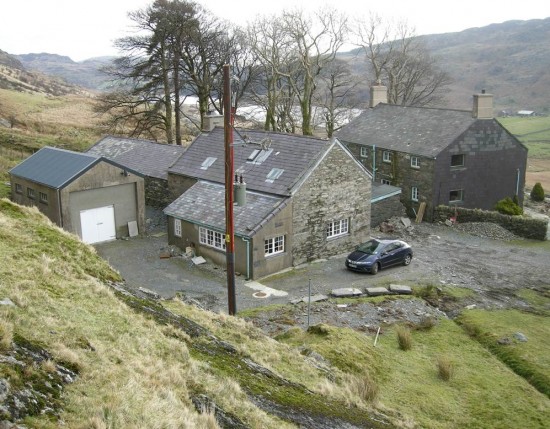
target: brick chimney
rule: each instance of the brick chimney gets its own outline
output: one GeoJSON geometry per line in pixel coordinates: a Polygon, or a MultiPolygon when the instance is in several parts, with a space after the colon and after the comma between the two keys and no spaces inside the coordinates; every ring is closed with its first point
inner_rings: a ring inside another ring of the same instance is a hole
{"type": "Polygon", "coordinates": [[[223,115],[216,114],[209,111],[204,117],[203,130],[201,131],[205,132],[209,132],[213,130],[216,126],[220,126],[223,127],[224,125],[224,119],[223,115]]]}
{"type": "Polygon", "coordinates": [[[379,79],[376,84],[370,87],[370,108],[374,107],[380,103],[388,103],[387,87],[381,84],[379,79]]]}
{"type": "Polygon", "coordinates": [[[474,118],[479,119],[491,119],[494,117],[493,112],[493,94],[486,94],[483,89],[480,94],[473,94],[473,110],[472,114],[474,118]]]}

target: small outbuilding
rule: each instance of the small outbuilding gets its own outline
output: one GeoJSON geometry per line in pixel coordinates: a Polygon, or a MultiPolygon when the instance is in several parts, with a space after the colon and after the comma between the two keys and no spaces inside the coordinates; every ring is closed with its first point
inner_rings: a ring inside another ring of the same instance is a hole
{"type": "Polygon", "coordinates": [[[145,207],[144,180],[141,174],[122,165],[100,156],[75,152],[51,147],[44,147],[21,163],[9,171],[13,201],[21,205],[35,206],[53,222],[67,231],[77,234],[84,242],[91,244],[137,234],[144,230],[145,220],[145,207]]]}

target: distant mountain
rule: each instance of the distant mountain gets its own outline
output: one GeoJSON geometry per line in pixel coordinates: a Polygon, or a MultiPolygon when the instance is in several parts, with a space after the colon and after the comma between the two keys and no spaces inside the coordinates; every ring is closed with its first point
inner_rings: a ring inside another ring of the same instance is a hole
{"type": "Polygon", "coordinates": [[[23,92],[36,92],[55,96],[82,92],[82,89],[74,85],[68,83],[58,77],[46,75],[36,71],[29,71],[17,57],[0,50],[0,88],[13,90],[23,92]]]}
{"type": "Polygon", "coordinates": [[[501,109],[518,110],[524,109],[550,112],[550,18],[525,21],[510,21],[478,28],[472,28],[456,33],[421,36],[433,55],[439,58],[442,66],[454,79],[448,99],[453,107],[471,107],[471,94],[485,88],[490,93],[494,94],[496,106],[501,109]]]}
{"type": "Polygon", "coordinates": [[[46,74],[60,77],[69,83],[83,87],[92,90],[101,90],[107,79],[104,74],[100,72],[100,68],[110,63],[114,57],[108,57],[108,56],[92,58],[81,62],[76,62],[68,57],[55,54],[45,53],[30,53],[32,54],[17,55],[16,57],[23,65],[26,69],[38,71],[46,74]]]}
{"type": "MultiPolygon", "coordinates": [[[[550,18],[525,21],[510,21],[478,28],[472,28],[460,32],[420,36],[433,55],[439,59],[441,67],[448,72],[454,81],[449,89],[446,106],[467,109],[471,108],[472,94],[483,89],[495,95],[495,108],[515,111],[524,109],[550,113],[550,37],[550,18]]],[[[93,90],[103,90],[106,86],[106,78],[98,69],[112,61],[114,57],[98,57],[79,62],[72,61],[69,57],[46,53],[11,56],[0,50],[0,66],[14,70],[38,71],[50,75],[60,77],[69,83],[93,90]]],[[[351,63],[356,73],[365,74],[366,65],[360,52],[356,50],[339,54],[339,57],[351,63]]],[[[368,86],[370,79],[366,75],[364,87],[357,92],[368,99],[368,86]]]]}

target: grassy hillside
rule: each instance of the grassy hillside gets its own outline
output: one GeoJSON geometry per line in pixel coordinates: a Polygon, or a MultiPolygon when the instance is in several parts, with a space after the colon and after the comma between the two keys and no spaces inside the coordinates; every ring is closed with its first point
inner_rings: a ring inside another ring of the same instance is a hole
{"type": "Polygon", "coordinates": [[[530,190],[536,182],[540,182],[547,194],[550,190],[550,116],[542,117],[515,117],[499,118],[498,120],[529,149],[528,160],[528,165],[526,177],[526,185],[530,190]]]}
{"type": "MultiPolygon", "coordinates": [[[[317,325],[306,332],[295,328],[276,340],[267,337],[244,319],[206,312],[176,301],[147,301],[110,289],[109,284],[122,280],[91,248],[48,222],[37,210],[20,207],[4,199],[0,203],[0,299],[14,303],[0,306],[0,356],[12,355],[17,347],[43,348],[48,357],[21,365],[0,358],[0,377],[9,387],[5,405],[13,392],[32,386],[54,399],[55,406],[44,412],[37,406],[19,420],[29,427],[58,428],[62,420],[67,428],[207,428],[230,427],[270,428],[315,427],[492,428],[543,427],[550,418],[550,399],[515,373],[449,319],[433,327],[411,330],[411,350],[399,349],[395,327],[386,327],[375,348],[372,337],[350,330],[317,325]],[[75,381],[64,385],[60,393],[44,382],[52,378],[60,364],[76,372],[75,381]],[[439,377],[438,363],[445,360],[454,369],[448,382],[439,377]],[[198,398],[209,398],[210,404],[201,414],[194,405],[198,398]]],[[[545,321],[518,314],[506,330],[520,328],[534,342],[515,344],[516,348],[526,347],[521,356],[547,377],[548,346],[535,328],[545,321]]]]}

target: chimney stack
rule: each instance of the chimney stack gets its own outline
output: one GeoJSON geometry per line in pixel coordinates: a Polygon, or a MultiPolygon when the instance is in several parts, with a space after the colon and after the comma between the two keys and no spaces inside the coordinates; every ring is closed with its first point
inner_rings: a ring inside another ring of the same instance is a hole
{"type": "Polygon", "coordinates": [[[388,100],[387,87],[383,85],[379,79],[376,84],[371,86],[370,91],[370,108],[374,107],[380,103],[388,104],[388,100]]]}
{"type": "Polygon", "coordinates": [[[487,94],[483,88],[480,94],[473,94],[473,110],[472,114],[474,118],[479,119],[493,119],[493,94],[487,94]]]}
{"type": "Polygon", "coordinates": [[[220,126],[223,127],[224,125],[224,116],[222,115],[216,114],[210,111],[208,111],[208,112],[204,117],[203,129],[201,130],[204,132],[209,132],[213,130],[216,126],[220,126]]]}

